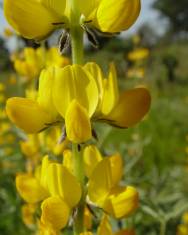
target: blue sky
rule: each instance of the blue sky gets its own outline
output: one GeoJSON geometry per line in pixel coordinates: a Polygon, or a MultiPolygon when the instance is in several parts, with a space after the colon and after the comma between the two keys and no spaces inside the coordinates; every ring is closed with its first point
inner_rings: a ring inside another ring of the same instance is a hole
{"type": "MultiPolygon", "coordinates": [[[[139,17],[137,21],[133,27],[129,30],[128,31],[127,33],[134,33],[137,28],[142,24],[145,22],[149,22],[153,24],[156,28],[160,28],[156,26],[158,26],[158,22],[159,18],[158,17],[158,13],[150,8],[151,4],[152,4],[153,0],[142,0],[142,9],[139,17]]],[[[7,24],[4,18],[2,10],[0,10],[0,33],[2,33],[3,29],[7,24]]]]}

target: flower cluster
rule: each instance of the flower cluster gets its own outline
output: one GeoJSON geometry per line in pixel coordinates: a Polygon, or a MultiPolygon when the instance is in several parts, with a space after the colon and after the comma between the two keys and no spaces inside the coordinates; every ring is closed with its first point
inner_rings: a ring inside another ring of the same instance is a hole
{"type": "Polygon", "coordinates": [[[118,153],[104,157],[95,145],[90,145],[96,141],[95,122],[105,122],[112,126],[125,129],[133,126],[142,120],[149,110],[151,99],[148,89],[139,87],[123,91],[119,90],[115,65],[110,63],[108,75],[94,62],[83,63],[83,33],[89,34],[94,39],[96,31],[108,35],[112,35],[127,29],[134,23],[140,13],[140,0],[100,0],[89,1],[79,0],[4,0],[4,6],[5,16],[16,32],[26,38],[40,41],[46,38],[56,29],[63,28],[66,32],[66,37],[61,37],[60,48],[64,46],[70,35],[72,50],[73,64],[69,64],[69,60],[59,55],[56,47],[46,50],[43,46],[37,49],[25,48],[21,57],[14,56],[14,66],[17,72],[29,80],[39,77],[37,90],[33,87],[26,91],[26,97],[15,97],[7,99],[6,112],[10,120],[18,127],[28,134],[27,138],[20,142],[21,149],[27,160],[26,171],[16,175],[16,187],[19,193],[26,203],[22,208],[22,212],[25,223],[30,226],[37,225],[40,235],[53,235],[60,234],[62,229],[73,228],[74,235],[91,235],[95,232],[99,235],[108,235],[134,234],[134,228],[127,228],[114,232],[110,224],[110,217],[118,220],[129,217],[139,206],[139,193],[133,186],[126,185],[122,182],[123,170],[123,159],[118,153]],[[91,225],[97,222],[98,229],[91,225]]]}

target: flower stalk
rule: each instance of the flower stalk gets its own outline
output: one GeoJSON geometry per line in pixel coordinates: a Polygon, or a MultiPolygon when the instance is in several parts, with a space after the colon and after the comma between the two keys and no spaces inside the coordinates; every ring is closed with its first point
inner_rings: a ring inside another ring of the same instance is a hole
{"type": "MultiPolygon", "coordinates": [[[[83,161],[82,152],[79,145],[73,143],[72,145],[74,164],[74,169],[75,175],[81,186],[82,190],[82,196],[79,204],[77,210],[76,216],[74,222],[74,235],[78,235],[83,232],[84,232],[84,219],[85,197],[85,192],[84,188],[85,188],[84,184],[85,179],[84,174],[84,165],[83,161]]],[[[84,51],[83,34],[83,30],[79,24],[80,20],[80,12],[78,11],[77,2],[76,0],[71,0],[71,10],[70,14],[71,24],[70,33],[71,37],[72,59],[72,63],[75,64],[83,64],[84,51]]]]}
{"type": "Polygon", "coordinates": [[[84,51],[83,44],[83,34],[84,34],[83,30],[79,24],[81,15],[78,9],[79,9],[77,6],[77,1],[75,0],[71,0],[70,17],[70,24],[71,26],[70,31],[71,39],[72,57],[72,63],[75,64],[83,64],[84,51]]]}
{"type": "Polygon", "coordinates": [[[84,231],[84,217],[85,199],[85,190],[84,182],[85,184],[84,169],[84,164],[83,159],[82,152],[79,145],[75,144],[72,144],[73,156],[74,171],[75,175],[81,186],[82,190],[82,196],[78,206],[76,216],[74,222],[74,235],[78,235],[84,231]]]}

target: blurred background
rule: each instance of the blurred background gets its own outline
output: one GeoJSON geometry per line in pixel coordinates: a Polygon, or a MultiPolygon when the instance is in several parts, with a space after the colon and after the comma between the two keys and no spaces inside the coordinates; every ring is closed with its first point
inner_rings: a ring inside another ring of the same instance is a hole
{"type": "MultiPolygon", "coordinates": [[[[85,47],[86,61],[97,61],[107,74],[109,62],[114,61],[117,69],[120,89],[127,89],[138,86],[144,86],[149,88],[152,96],[152,104],[150,112],[140,124],[133,128],[126,130],[121,130],[101,125],[95,125],[99,138],[97,144],[105,155],[119,151],[122,155],[125,163],[125,173],[124,180],[126,184],[131,184],[137,187],[140,193],[140,207],[132,219],[121,222],[135,227],[136,235],[173,235],[177,234],[184,235],[188,234],[188,225],[184,218],[188,208],[188,58],[188,0],[142,0],[142,9],[139,18],[132,28],[115,37],[108,38],[97,36],[100,49],[94,49],[86,38],[85,47]],[[184,226],[184,234],[179,230],[184,226]]],[[[1,6],[0,11],[0,116],[1,120],[0,127],[0,234],[5,235],[33,233],[32,228],[23,220],[22,201],[16,191],[14,179],[17,173],[25,169],[25,152],[20,150],[20,140],[23,134],[18,134],[18,130],[9,123],[4,112],[5,103],[7,98],[13,96],[24,96],[24,92],[29,83],[24,73],[20,74],[15,63],[15,53],[20,53],[25,46],[38,47],[34,42],[25,40],[16,35],[7,23],[3,15],[2,7],[3,1],[0,1],[1,6]]],[[[58,32],[47,41],[47,47],[56,45],[61,32],[58,32]]],[[[66,58],[70,58],[70,48],[65,51],[66,58]]]]}

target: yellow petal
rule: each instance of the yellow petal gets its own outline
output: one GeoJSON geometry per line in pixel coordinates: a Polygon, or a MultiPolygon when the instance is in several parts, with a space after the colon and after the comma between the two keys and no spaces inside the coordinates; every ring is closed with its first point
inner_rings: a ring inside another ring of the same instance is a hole
{"type": "Polygon", "coordinates": [[[64,11],[66,5],[66,1],[58,0],[39,0],[39,2],[41,2],[48,10],[55,11],[53,12],[60,14],[58,15],[62,15],[62,14],[64,11]]]}
{"type": "Polygon", "coordinates": [[[122,161],[121,157],[117,154],[118,155],[112,155],[114,156],[104,158],[103,160],[99,162],[93,171],[88,184],[88,193],[90,200],[100,206],[104,204],[103,203],[111,189],[117,185],[120,180],[122,176],[122,161]]]}
{"type": "Polygon", "coordinates": [[[108,216],[104,215],[106,216],[103,216],[102,220],[99,226],[97,231],[97,235],[113,235],[113,234],[111,226],[109,222],[108,216]]]}
{"type": "Polygon", "coordinates": [[[60,231],[58,231],[55,229],[51,227],[47,226],[46,225],[41,222],[43,221],[37,221],[38,223],[37,222],[38,226],[38,231],[39,229],[38,233],[41,235],[60,235],[60,231]]]}
{"type": "Polygon", "coordinates": [[[33,176],[29,174],[21,174],[16,177],[16,187],[19,193],[24,200],[29,203],[35,203],[40,201],[46,198],[48,195],[47,191],[42,187],[37,179],[33,176]]]}
{"type": "Polygon", "coordinates": [[[95,63],[94,62],[90,62],[86,64],[85,63],[84,69],[91,74],[94,79],[95,79],[98,89],[99,92],[98,97],[98,104],[94,114],[94,117],[98,115],[100,112],[103,97],[104,89],[104,80],[103,82],[104,74],[102,72],[101,68],[95,63]]]}
{"type": "Polygon", "coordinates": [[[23,36],[29,39],[41,39],[45,37],[52,32],[55,28],[54,24],[52,23],[62,22],[63,18],[63,17],[59,16],[59,14],[54,11],[50,9],[48,9],[37,0],[5,0],[4,3],[4,9],[5,15],[8,21],[13,28],[19,33],[23,36]]]}
{"type": "Polygon", "coordinates": [[[119,98],[119,93],[117,81],[117,77],[115,67],[113,63],[111,63],[110,66],[110,70],[108,79],[104,79],[103,82],[103,95],[102,99],[101,110],[100,110],[103,115],[107,115],[110,113],[117,103],[119,98]]]}
{"type": "Polygon", "coordinates": [[[55,121],[57,118],[58,114],[53,102],[52,97],[52,88],[54,80],[54,69],[55,68],[51,67],[47,69],[44,69],[41,73],[39,80],[39,88],[38,97],[37,101],[41,107],[42,107],[46,110],[48,110],[48,112],[51,117],[51,119],[55,121]]]}
{"type": "Polygon", "coordinates": [[[83,153],[84,161],[85,173],[87,177],[90,177],[95,167],[102,159],[102,157],[98,149],[95,145],[90,145],[85,148],[83,153]]]}
{"type": "Polygon", "coordinates": [[[74,176],[69,172],[67,168],[60,164],[54,163],[52,163],[48,168],[48,185],[49,191],[52,196],[61,196],[64,200],[69,206],[71,208],[73,208],[79,201],[81,197],[81,189],[79,184],[74,176]]]}
{"type": "Polygon", "coordinates": [[[76,100],[73,100],[70,105],[67,111],[65,118],[66,133],[69,140],[75,143],[82,143],[87,141],[92,138],[91,125],[90,120],[88,115],[86,109],[79,104],[76,100]]]}
{"type": "Polygon", "coordinates": [[[37,207],[36,204],[24,204],[21,208],[22,214],[22,218],[25,225],[29,226],[33,226],[35,223],[34,215],[36,211],[37,207]]]}
{"type": "Polygon", "coordinates": [[[41,218],[41,222],[47,227],[52,228],[55,230],[59,230],[63,228],[67,225],[70,213],[70,210],[68,206],[60,197],[56,196],[52,197],[50,197],[43,201],[42,206],[41,204],[42,213],[41,218]]]}
{"type": "Polygon", "coordinates": [[[121,95],[118,103],[109,115],[106,117],[112,125],[123,128],[127,128],[132,126],[138,123],[147,113],[149,111],[151,100],[150,94],[148,90],[144,88],[136,88],[131,90],[123,92],[121,95]]]}
{"type": "Polygon", "coordinates": [[[119,0],[118,2],[115,0],[102,0],[97,11],[97,15],[96,22],[94,22],[95,26],[102,30],[100,31],[113,33],[128,29],[136,20],[139,15],[140,11],[140,0],[119,0]]]}
{"type": "Polygon", "coordinates": [[[91,117],[93,113],[94,113],[98,103],[98,89],[94,78],[81,67],[82,66],[76,65],[74,65],[70,66],[70,65],[63,68],[55,68],[55,80],[53,89],[53,93],[54,103],[59,113],[65,118],[65,115],[68,108],[72,100],[76,99],[79,103],[81,105],[86,109],[90,117],[91,117]]]}
{"type": "Polygon", "coordinates": [[[138,208],[139,198],[138,193],[135,188],[134,188],[130,186],[125,187],[117,186],[111,192],[106,199],[102,207],[104,210],[104,211],[118,219],[123,217],[127,217],[131,214],[138,208]]]}
{"type": "Polygon", "coordinates": [[[73,160],[72,151],[67,149],[68,150],[64,150],[63,155],[63,164],[72,174],[74,171],[73,160]]]}
{"type": "Polygon", "coordinates": [[[101,69],[97,64],[93,62],[89,62],[84,65],[84,69],[90,73],[95,80],[98,88],[99,94],[99,101],[98,106],[100,106],[102,100],[103,94],[103,78],[104,76],[101,69]]]}
{"type": "Polygon", "coordinates": [[[83,5],[83,0],[78,0],[76,1],[77,3],[78,8],[79,6],[80,13],[84,15],[86,17],[86,21],[91,20],[92,20],[92,16],[94,15],[97,8],[99,4],[100,0],[95,0],[85,1],[83,5]]]}
{"type": "Polygon", "coordinates": [[[17,125],[18,127],[22,129],[28,133],[35,133],[40,131],[48,126],[51,122],[52,121],[47,112],[42,108],[38,105],[38,103],[32,100],[18,97],[8,98],[6,105],[6,110],[7,114],[11,121],[17,125]]]}
{"type": "Polygon", "coordinates": [[[42,188],[48,189],[48,168],[52,162],[49,160],[48,155],[47,155],[43,157],[40,171],[40,184],[44,187],[42,188]]]}

